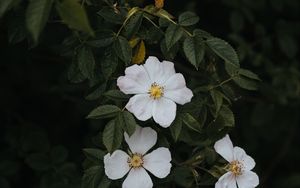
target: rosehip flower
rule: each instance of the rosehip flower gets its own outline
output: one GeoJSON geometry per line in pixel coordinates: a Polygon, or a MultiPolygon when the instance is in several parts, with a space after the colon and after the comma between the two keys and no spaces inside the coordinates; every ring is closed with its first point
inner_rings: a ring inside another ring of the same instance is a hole
{"type": "Polygon", "coordinates": [[[182,74],[175,72],[174,65],[172,62],[166,61],[160,62],[156,57],[150,56],[144,65],[133,65],[125,69],[125,76],[120,76],[117,81],[117,84],[121,91],[127,94],[137,94],[130,98],[130,99],[126,106],[127,110],[134,114],[140,121],[145,121],[153,117],[154,121],[163,127],[168,127],[174,121],[176,114],[176,103],[183,105],[184,104],[190,102],[193,95],[192,91],[186,87],[186,83],[182,74]]]}
{"type": "Polygon", "coordinates": [[[124,133],[125,140],[129,146],[130,150],[129,154],[126,153],[120,150],[115,150],[112,154],[108,154],[104,156],[104,163],[105,173],[109,179],[115,180],[124,177],[128,172],[128,175],[122,184],[122,188],[152,188],[153,184],[151,179],[147,171],[151,172],[155,176],[159,178],[164,178],[170,173],[171,167],[171,154],[168,148],[162,147],[155,150],[148,154],[145,154],[157,143],[157,133],[152,128],[148,127],[145,128],[137,127],[133,135],[129,137],[127,133],[124,133]]]}
{"type": "Polygon", "coordinates": [[[223,158],[229,162],[226,168],[228,172],[221,176],[218,181],[215,185],[215,188],[237,188],[237,184],[239,188],[252,188],[256,187],[259,183],[259,179],[256,173],[251,171],[255,166],[255,162],[252,157],[248,156],[242,148],[238,147],[234,147],[228,135],[225,136],[225,137],[215,143],[214,147],[217,153],[219,153],[223,158]]]}

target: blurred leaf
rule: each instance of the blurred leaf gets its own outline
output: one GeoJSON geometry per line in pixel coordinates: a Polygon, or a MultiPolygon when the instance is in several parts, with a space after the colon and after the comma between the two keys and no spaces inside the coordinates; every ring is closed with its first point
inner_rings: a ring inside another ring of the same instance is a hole
{"type": "Polygon", "coordinates": [[[162,40],[160,45],[162,53],[163,53],[164,57],[168,60],[173,60],[176,56],[179,50],[179,46],[177,42],[172,48],[168,50],[166,45],[166,41],[164,40],[162,40]]]}
{"type": "Polygon", "coordinates": [[[198,36],[194,36],[192,37],[187,37],[184,42],[183,47],[185,55],[192,65],[194,65],[197,70],[204,57],[205,50],[204,47],[204,41],[198,36]]]}
{"type": "Polygon", "coordinates": [[[0,176],[0,187],[3,188],[10,188],[10,184],[9,183],[5,178],[0,176]]]}
{"type": "Polygon", "coordinates": [[[26,164],[34,170],[40,171],[44,171],[50,168],[50,159],[46,154],[40,153],[35,153],[27,156],[25,160],[26,164]]]}
{"type": "Polygon", "coordinates": [[[257,75],[251,71],[246,69],[239,69],[239,74],[248,78],[260,81],[260,78],[257,76],[259,75],[257,75]]]}
{"type": "Polygon", "coordinates": [[[171,135],[176,143],[180,135],[182,128],[182,119],[180,117],[176,117],[176,118],[170,126],[171,135]]]}
{"type": "Polygon", "coordinates": [[[85,171],[82,179],[82,183],[81,187],[84,188],[108,188],[110,184],[111,181],[107,179],[103,172],[103,167],[101,166],[94,166],[86,170],[85,171]]]}
{"type": "Polygon", "coordinates": [[[121,36],[118,36],[114,43],[114,48],[115,52],[120,59],[124,61],[126,65],[129,65],[130,61],[131,63],[132,53],[132,48],[130,46],[128,40],[121,36]]]}
{"type": "Polygon", "coordinates": [[[232,47],[232,46],[228,44],[228,43],[221,39],[217,38],[209,38],[211,39],[207,39],[206,43],[215,53],[225,61],[225,63],[229,63],[235,67],[239,67],[239,61],[237,53],[235,51],[232,47]]]}
{"type": "Polygon", "coordinates": [[[89,115],[88,114],[87,118],[92,119],[101,119],[108,118],[116,116],[119,111],[120,113],[121,109],[119,107],[112,105],[102,105],[104,106],[100,106],[91,111],[89,115]]]}
{"type": "Polygon", "coordinates": [[[126,111],[123,111],[119,113],[115,121],[116,124],[120,124],[118,125],[123,128],[126,133],[130,136],[135,132],[137,126],[138,126],[133,116],[130,112],[126,111]]]}
{"type": "Polygon", "coordinates": [[[187,11],[189,12],[185,12],[183,13],[179,16],[178,23],[182,26],[190,26],[195,24],[199,21],[199,17],[194,13],[192,12],[187,11]]]}
{"type": "Polygon", "coordinates": [[[22,146],[22,150],[26,152],[45,152],[49,151],[50,145],[47,135],[44,132],[40,131],[31,131],[33,132],[29,132],[22,137],[21,142],[22,146]]]}
{"type": "Polygon", "coordinates": [[[105,154],[102,150],[93,148],[87,148],[83,149],[83,151],[86,157],[91,161],[96,163],[97,164],[102,162],[104,158],[105,154]]]}
{"type": "Polygon", "coordinates": [[[124,101],[129,99],[129,96],[125,94],[119,90],[110,90],[106,92],[105,91],[104,96],[105,96],[110,99],[113,100],[119,100],[124,101]]]}
{"type": "Polygon", "coordinates": [[[115,120],[111,120],[105,127],[104,131],[103,132],[103,143],[107,149],[109,153],[111,153],[120,147],[121,144],[123,139],[123,133],[122,128],[118,122],[117,124],[115,120]]]}
{"type": "Polygon", "coordinates": [[[105,19],[105,21],[112,23],[118,24],[122,24],[125,18],[124,16],[119,13],[116,13],[114,9],[111,7],[103,7],[98,13],[99,15],[105,19]]]}
{"type": "Polygon", "coordinates": [[[107,84],[105,83],[107,82],[105,82],[101,83],[102,84],[96,86],[96,89],[92,90],[92,92],[88,94],[85,98],[87,100],[95,100],[101,97],[104,92],[105,92],[107,84]]]}
{"type": "Polygon", "coordinates": [[[182,116],[181,117],[184,124],[186,125],[191,129],[197,132],[202,133],[202,126],[193,116],[188,113],[184,113],[180,115],[182,116]]]}
{"type": "Polygon", "coordinates": [[[110,80],[109,79],[115,71],[117,67],[118,63],[118,58],[116,54],[112,48],[107,48],[105,51],[104,55],[101,59],[101,70],[106,80],[110,80]]]}
{"type": "Polygon", "coordinates": [[[258,86],[257,81],[255,81],[252,79],[247,78],[243,76],[235,76],[237,77],[233,77],[233,81],[239,86],[244,89],[251,90],[257,90],[258,88],[258,86]]]}
{"type": "Polygon", "coordinates": [[[146,54],[146,50],[145,45],[143,40],[141,40],[141,41],[137,47],[136,48],[135,54],[134,55],[132,59],[133,64],[140,64],[144,61],[146,54]]]}
{"type": "Polygon", "coordinates": [[[0,163],[0,176],[15,176],[17,173],[19,169],[19,164],[17,162],[9,160],[1,160],[0,163]]]}
{"type": "Polygon", "coordinates": [[[278,38],[279,42],[279,46],[282,51],[286,56],[290,58],[294,58],[296,55],[298,51],[298,44],[295,39],[288,35],[283,35],[285,36],[279,36],[278,38]]]}
{"type": "Polygon", "coordinates": [[[78,83],[83,82],[86,78],[82,73],[78,66],[78,58],[76,57],[75,59],[74,57],[68,71],[68,80],[73,83],[78,83]]]}
{"type": "Polygon", "coordinates": [[[67,158],[68,156],[68,150],[63,146],[57,146],[53,148],[52,148],[51,152],[51,156],[52,162],[56,163],[57,164],[63,163],[67,158]]]}
{"type": "Polygon", "coordinates": [[[181,38],[183,34],[183,32],[180,27],[181,26],[178,26],[174,24],[170,24],[170,25],[167,29],[165,34],[165,38],[167,50],[171,50],[169,49],[172,48],[181,38]]]}
{"type": "Polygon", "coordinates": [[[34,41],[37,42],[40,35],[40,34],[44,28],[48,20],[49,14],[51,10],[52,6],[53,0],[30,0],[29,6],[27,7],[26,16],[26,23],[28,30],[31,34],[33,38],[34,41]]]}
{"type": "Polygon", "coordinates": [[[86,77],[90,79],[92,79],[94,77],[95,61],[93,53],[90,48],[86,47],[83,47],[78,50],[78,66],[82,74],[86,77]]]}
{"type": "Polygon", "coordinates": [[[223,105],[223,95],[220,91],[213,89],[214,90],[210,90],[210,94],[213,100],[216,110],[216,114],[218,114],[219,110],[220,110],[222,105],[223,105]]]}
{"type": "Polygon", "coordinates": [[[94,32],[90,26],[88,18],[86,13],[84,7],[80,5],[80,3],[75,0],[62,0],[61,2],[57,1],[56,6],[56,8],[58,12],[64,23],[66,23],[70,28],[85,32],[86,33],[93,36],[94,34],[94,32]]]}
{"type": "Polygon", "coordinates": [[[7,11],[11,8],[12,8],[12,5],[17,1],[15,0],[4,0],[0,1],[0,19],[6,12],[7,11]]]}
{"type": "Polygon", "coordinates": [[[219,113],[219,115],[224,121],[224,126],[231,127],[233,127],[235,125],[235,121],[233,112],[226,106],[223,105],[219,113]]]}
{"type": "Polygon", "coordinates": [[[230,23],[231,27],[234,32],[239,32],[243,29],[244,25],[244,18],[242,14],[236,11],[235,11],[231,13],[230,18],[230,23]]]}

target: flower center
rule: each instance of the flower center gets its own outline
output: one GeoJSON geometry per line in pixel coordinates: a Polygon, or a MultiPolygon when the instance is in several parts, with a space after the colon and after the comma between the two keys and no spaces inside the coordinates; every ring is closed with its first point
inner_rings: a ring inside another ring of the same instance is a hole
{"type": "Polygon", "coordinates": [[[242,163],[241,163],[238,161],[234,161],[230,163],[229,166],[229,170],[236,176],[238,176],[242,174],[243,167],[242,163]]]}
{"type": "Polygon", "coordinates": [[[128,159],[128,163],[129,167],[133,168],[137,168],[142,167],[143,163],[144,163],[142,155],[138,154],[134,154],[131,156],[132,157],[128,159]]]}
{"type": "Polygon", "coordinates": [[[154,82],[155,83],[151,84],[151,86],[148,93],[149,93],[151,98],[156,99],[158,99],[162,97],[163,95],[164,88],[163,87],[158,85],[158,84],[154,82]]]}

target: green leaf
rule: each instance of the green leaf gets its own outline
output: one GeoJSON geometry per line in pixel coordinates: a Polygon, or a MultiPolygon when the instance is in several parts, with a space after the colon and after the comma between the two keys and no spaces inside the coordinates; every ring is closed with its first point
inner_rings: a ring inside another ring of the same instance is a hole
{"type": "Polygon", "coordinates": [[[297,40],[291,36],[287,35],[282,35],[284,36],[279,36],[278,38],[279,46],[281,50],[286,56],[290,58],[294,58],[297,54],[298,50],[298,43],[296,42],[297,40]]]}
{"type": "Polygon", "coordinates": [[[246,78],[248,77],[240,76],[235,76],[237,77],[233,77],[233,81],[239,86],[244,89],[251,90],[256,90],[258,89],[258,85],[256,80],[255,82],[253,79],[246,78]]]}
{"type": "Polygon", "coordinates": [[[111,182],[112,181],[108,180],[106,176],[103,172],[103,167],[99,165],[100,166],[94,166],[84,171],[84,174],[82,179],[82,183],[81,187],[84,188],[108,188],[111,182]]]}
{"type": "Polygon", "coordinates": [[[109,46],[115,39],[115,35],[112,31],[104,30],[105,31],[100,31],[96,33],[96,40],[93,40],[87,41],[87,44],[91,45],[90,46],[98,48],[105,47],[109,46]]]}
{"type": "Polygon", "coordinates": [[[103,105],[98,107],[92,111],[90,113],[87,117],[87,118],[92,119],[101,119],[113,117],[117,115],[117,113],[121,111],[122,110],[118,107],[113,105],[103,105]]]}
{"type": "Polygon", "coordinates": [[[223,95],[220,91],[213,89],[215,90],[210,90],[210,94],[215,105],[216,111],[215,110],[216,114],[217,114],[221,108],[221,107],[223,104],[223,95]]]}
{"type": "Polygon", "coordinates": [[[193,37],[187,37],[184,42],[183,47],[183,48],[185,55],[192,65],[194,65],[197,70],[204,57],[205,50],[204,46],[204,42],[199,36],[195,36],[193,37]]]}
{"type": "Polygon", "coordinates": [[[111,153],[120,147],[121,144],[123,139],[123,133],[122,128],[119,123],[116,123],[115,120],[111,120],[106,126],[103,132],[103,143],[109,152],[110,153],[111,153]]]}
{"type": "Polygon", "coordinates": [[[103,159],[105,155],[105,154],[102,150],[93,148],[86,148],[84,149],[83,150],[83,151],[86,157],[91,161],[97,163],[95,164],[101,163],[102,160],[103,162],[103,159]]]}
{"type": "Polygon", "coordinates": [[[29,6],[27,7],[26,16],[26,23],[28,30],[31,34],[33,38],[34,42],[37,42],[40,35],[40,34],[44,28],[48,20],[49,14],[51,10],[53,2],[53,0],[30,0],[29,6]]]}
{"type": "Polygon", "coordinates": [[[124,35],[129,39],[131,39],[138,31],[141,25],[143,18],[143,12],[138,12],[136,13],[130,17],[126,24],[124,28],[124,35]]]}
{"type": "Polygon", "coordinates": [[[78,83],[83,82],[86,78],[82,73],[79,68],[78,65],[78,60],[77,56],[75,57],[74,57],[68,71],[67,77],[68,75],[68,80],[73,83],[78,83]]]}
{"type": "Polygon", "coordinates": [[[46,170],[50,168],[50,159],[46,154],[40,153],[33,153],[35,154],[30,154],[30,155],[26,157],[25,161],[27,165],[33,169],[38,171],[42,171],[46,170]]]}
{"type": "Polygon", "coordinates": [[[95,61],[93,53],[89,47],[83,47],[78,50],[78,65],[79,69],[84,76],[90,79],[92,79],[94,77],[95,61]]]}
{"type": "Polygon", "coordinates": [[[180,135],[182,128],[182,119],[178,116],[170,126],[170,128],[171,134],[175,142],[177,141],[180,135]]]}
{"type": "Polygon", "coordinates": [[[62,163],[67,159],[68,155],[68,150],[63,146],[58,146],[54,147],[51,151],[51,156],[52,162],[56,163],[57,164],[62,163]]]}
{"type": "Polygon", "coordinates": [[[116,53],[118,57],[125,62],[126,65],[129,65],[130,61],[131,63],[132,53],[132,48],[131,48],[127,39],[121,36],[120,36],[115,40],[114,45],[115,55],[116,53]]]}
{"type": "Polygon", "coordinates": [[[179,17],[179,19],[178,23],[182,26],[190,26],[196,24],[199,20],[199,18],[195,13],[187,11],[187,12],[182,13],[179,17]]]}
{"type": "Polygon", "coordinates": [[[125,94],[119,90],[111,90],[107,91],[105,94],[104,92],[104,96],[105,96],[110,99],[112,100],[116,100],[125,101],[129,99],[129,96],[125,94]]]}
{"type": "Polygon", "coordinates": [[[183,34],[183,32],[181,28],[180,27],[180,26],[174,24],[170,24],[170,25],[167,29],[165,34],[165,38],[167,50],[171,50],[169,49],[172,48],[181,38],[183,34]]]}
{"type": "Polygon", "coordinates": [[[61,1],[57,1],[56,6],[56,8],[59,14],[62,19],[70,28],[85,32],[93,36],[94,34],[94,32],[90,26],[88,18],[84,8],[78,1],[74,0],[63,0],[60,2],[61,1]]]}
{"type": "Polygon", "coordinates": [[[125,18],[125,17],[120,14],[117,14],[112,7],[104,7],[98,12],[96,13],[98,14],[106,21],[112,23],[118,24],[122,24],[125,18]]]}
{"type": "Polygon", "coordinates": [[[202,133],[202,126],[193,116],[188,113],[184,113],[180,115],[182,116],[181,117],[184,124],[186,125],[191,129],[197,132],[202,133]]]}
{"type": "Polygon", "coordinates": [[[137,125],[137,124],[132,114],[127,111],[123,111],[119,113],[116,119],[116,123],[120,125],[120,127],[122,127],[126,133],[130,136],[135,132],[137,125]]]}
{"type": "Polygon", "coordinates": [[[221,58],[226,62],[224,63],[229,63],[235,67],[239,67],[239,61],[238,56],[236,52],[232,47],[232,46],[225,41],[221,39],[217,38],[211,38],[206,40],[207,45],[221,58]]]}
{"type": "Polygon", "coordinates": [[[95,100],[101,97],[104,92],[105,92],[107,84],[108,83],[105,82],[101,83],[102,84],[96,86],[96,88],[93,88],[95,89],[84,98],[87,100],[95,100]]]}
{"type": "Polygon", "coordinates": [[[235,125],[235,121],[233,112],[226,106],[223,105],[219,113],[219,116],[223,119],[224,123],[224,126],[231,127],[233,127],[235,125]]]}
{"type": "Polygon", "coordinates": [[[105,52],[103,57],[101,59],[103,60],[99,63],[101,63],[101,70],[106,80],[108,80],[115,71],[117,67],[118,63],[118,58],[116,54],[113,50],[112,48],[107,48],[105,52]]]}
{"type": "Polygon", "coordinates": [[[260,81],[261,80],[258,76],[258,75],[249,70],[243,69],[239,69],[239,74],[248,78],[260,81]]]}
{"type": "Polygon", "coordinates": [[[167,60],[173,60],[176,56],[179,50],[179,44],[177,43],[171,48],[168,50],[167,48],[165,39],[164,38],[161,42],[160,47],[162,52],[164,56],[167,60]]]}

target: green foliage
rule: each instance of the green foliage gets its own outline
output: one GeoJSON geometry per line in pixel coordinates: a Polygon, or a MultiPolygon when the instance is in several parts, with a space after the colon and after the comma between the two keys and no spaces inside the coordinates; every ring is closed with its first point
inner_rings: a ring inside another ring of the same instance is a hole
{"type": "Polygon", "coordinates": [[[178,23],[182,26],[190,26],[196,24],[199,20],[199,18],[195,13],[191,12],[185,12],[183,13],[179,16],[179,18],[178,23]]]}
{"type": "Polygon", "coordinates": [[[197,70],[204,57],[205,51],[205,44],[201,37],[197,35],[192,37],[187,37],[184,42],[183,46],[184,52],[187,58],[191,63],[191,64],[195,66],[195,67],[197,70]]]}
{"type": "Polygon", "coordinates": [[[121,109],[116,106],[112,105],[102,105],[104,106],[100,106],[96,108],[92,111],[90,113],[87,117],[88,118],[97,119],[108,118],[113,117],[117,115],[117,113],[121,111],[121,109]]]}
{"type": "Polygon", "coordinates": [[[104,131],[103,132],[103,143],[109,152],[111,153],[115,150],[119,148],[122,142],[123,138],[123,134],[121,125],[120,123],[122,122],[115,120],[111,120],[105,127],[104,131]]]}

